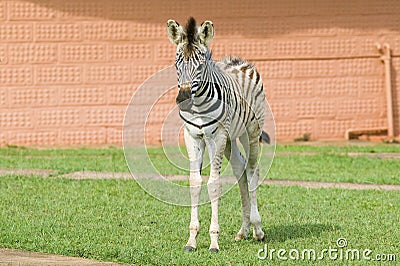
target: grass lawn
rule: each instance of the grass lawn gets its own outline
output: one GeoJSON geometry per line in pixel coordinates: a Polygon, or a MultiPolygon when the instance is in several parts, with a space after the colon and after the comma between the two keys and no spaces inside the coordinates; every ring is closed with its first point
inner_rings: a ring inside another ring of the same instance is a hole
{"type": "MultiPolygon", "coordinates": [[[[313,249],[319,252],[330,247],[337,248],[336,243],[337,238],[345,238],[348,244],[345,249],[372,250],[370,257],[375,258],[376,254],[396,254],[399,261],[400,235],[398,224],[400,217],[400,193],[383,191],[357,191],[333,189],[309,189],[294,187],[276,187],[260,186],[259,191],[259,207],[267,237],[265,243],[256,242],[251,239],[238,242],[234,242],[234,237],[241,223],[240,198],[237,187],[223,197],[220,204],[220,224],[221,228],[220,243],[221,251],[217,254],[208,253],[209,238],[208,233],[210,213],[210,205],[205,205],[200,208],[201,222],[202,229],[198,238],[198,249],[193,253],[184,253],[183,248],[188,236],[189,209],[165,204],[152,198],[142,191],[133,180],[70,180],[66,179],[7,176],[0,178],[0,247],[5,247],[50,253],[84,257],[93,259],[141,265],[264,265],[272,263],[269,259],[259,260],[256,253],[267,244],[269,249],[302,250],[313,249]]],[[[326,254],[323,264],[331,264],[339,262],[330,260],[326,254]]],[[[310,261],[288,261],[294,264],[306,264],[310,261]]],[[[288,263],[273,256],[273,262],[288,263]]],[[[366,261],[356,261],[360,266],[366,261]]],[[[346,265],[352,262],[342,261],[346,265]]]]}
{"type": "MultiPolygon", "coordinates": [[[[182,252],[187,239],[190,216],[190,208],[167,205],[147,195],[134,180],[73,180],[54,177],[46,178],[19,176],[0,176],[0,247],[4,247],[140,265],[265,265],[273,263],[290,264],[308,264],[310,261],[282,261],[274,254],[272,259],[260,260],[256,254],[266,245],[271,249],[297,250],[312,249],[319,253],[326,249],[337,248],[336,239],[345,238],[348,244],[342,251],[349,249],[371,250],[370,258],[375,259],[377,255],[395,254],[398,262],[400,254],[400,233],[398,229],[400,218],[400,193],[385,191],[358,191],[334,189],[308,189],[296,187],[260,186],[259,191],[259,206],[266,235],[265,243],[256,242],[251,239],[235,242],[234,237],[241,223],[240,195],[237,187],[223,196],[220,205],[220,253],[211,255],[208,251],[209,241],[210,205],[201,206],[200,211],[202,229],[198,238],[198,249],[193,253],[182,252]]],[[[355,182],[361,183],[400,184],[400,158],[387,159],[373,158],[368,155],[380,153],[400,153],[400,146],[380,144],[370,145],[348,145],[341,146],[279,145],[268,178],[280,179],[355,182]],[[349,156],[350,152],[357,152],[359,156],[349,156]]],[[[93,149],[28,149],[21,147],[0,148],[0,168],[27,168],[56,170],[60,174],[86,170],[94,171],[128,172],[123,151],[117,148],[93,149]]],[[[161,148],[150,148],[148,153],[153,165],[164,174],[188,174],[185,170],[170,165],[161,148]]],[[[138,151],[135,160],[140,164],[148,152],[138,151]]],[[[331,261],[326,253],[322,264],[334,264],[341,260],[331,261]]],[[[179,157],[180,150],[175,148],[170,155],[179,157]]],[[[366,261],[355,261],[355,264],[364,265],[366,261]]]]}
{"type": "MultiPolygon", "coordinates": [[[[339,146],[327,145],[322,146],[308,145],[278,145],[273,163],[267,178],[276,179],[345,182],[384,184],[400,184],[399,174],[400,170],[400,158],[385,159],[373,158],[363,155],[382,153],[400,153],[400,145],[374,144],[363,145],[350,143],[346,145],[339,146]],[[349,156],[349,152],[362,154],[360,156],[349,156]]],[[[96,171],[129,172],[122,149],[117,148],[93,149],[51,149],[43,150],[18,148],[0,148],[0,168],[29,168],[57,170],[61,174],[77,171],[96,171]]],[[[180,168],[179,164],[185,165],[186,169],[188,164],[187,159],[181,156],[181,150],[176,148],[169,151],[169,157],[177,160],[178,166],[171,165],[161,148],[151,148],[147,151],[137,151],[131,160],[135,160],[137,167],[136,172],[145,173],[149,169],[144,162],[148,155],[157,170],[163,174],[169,174],[188,175],[188,171],[180,168]],[[141,170],[141,164],[146,166],[141,170]]],[[[266,173],[266,169],[261,165],[261,173],[266,173]]],[[[202,173],[207,174],[207,169],[202,173]]],[[[265,168],[270,166],[266,163],[265,168]]],[[[154,168],[151,172],[155,172],[154,168]]]]}

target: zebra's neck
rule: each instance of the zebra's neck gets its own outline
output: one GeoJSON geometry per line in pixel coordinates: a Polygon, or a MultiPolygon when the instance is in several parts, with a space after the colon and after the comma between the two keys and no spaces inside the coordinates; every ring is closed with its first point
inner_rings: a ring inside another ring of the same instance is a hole
{"type": "Polygon", "coordinates": [[[200,81],[200,87],[198,91],[197,91],[195,95],[195,99],[200,97],[202,98],[206,97],[208,98],[212,98],[216,95],[214,95],[215,91],[212,89],[215,89],[213,84],[220,80],[219,76],[221,75],[219,70],[212,58],[211,52],[208,51],[207,53],[205,65],[204,69],[203,69],[200,81]]]}

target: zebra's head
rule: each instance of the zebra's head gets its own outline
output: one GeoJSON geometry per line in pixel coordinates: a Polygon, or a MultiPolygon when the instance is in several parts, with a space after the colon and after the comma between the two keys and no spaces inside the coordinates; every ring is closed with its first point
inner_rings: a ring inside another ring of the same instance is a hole
{"type": "Polygon", "coordinates": [[[201,75],[207,60],[211,58],[208,47],[214,36],[214,29],[211,21],[205,21],[198,27],[193,17],[190,17],[185,27],[180,26],[175,20],[168,20],[167,25],[167,31],[169,39],[172,43],[177,45],[175,64],[177,72],[179,92],[176,101],[181,110],[187,111],[191,109],[193,103],[193,99],[199,87],[201,75]]]}

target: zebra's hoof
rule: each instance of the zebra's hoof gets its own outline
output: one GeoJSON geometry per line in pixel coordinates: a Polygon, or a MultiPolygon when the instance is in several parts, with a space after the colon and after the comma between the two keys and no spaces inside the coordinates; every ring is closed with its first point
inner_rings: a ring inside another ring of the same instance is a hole
{"type": "Polygon", "coordinates": [[[217,248],[211,248],[208,250],[212,253],[218,253],[219,251],[219,249],[217,248]]]}
{"type": "Polygon", "coordinates": [[[239,241],[245,238],[244,237],[242,234],[237,234],[235,238],[235,241],[239,241]]]}
{"type": "Polygon", "coordinates": [[[184,250],[187,252],[191,252],[195,250],[195,248],[190,246],[185,246],[184,250]]]}
{"type": "Polygon", "coordinates": [[[262,236],[258,236],[254,235],[253,236],[256,241],[260,241],[261,242],[265,241],[266,236],[265,235],[263,232],[262,236]]]}

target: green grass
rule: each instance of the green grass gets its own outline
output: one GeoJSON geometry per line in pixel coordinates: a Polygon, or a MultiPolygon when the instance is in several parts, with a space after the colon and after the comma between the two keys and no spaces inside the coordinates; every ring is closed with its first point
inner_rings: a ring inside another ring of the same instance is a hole
{"type": "MultiPolygon", "coordinates": [[[[223,197],[220,204],[220,253],[211,255],[208,251],[209,239],[208,232],[210,213],[210,205],[200,206],[201,230],[198,240],[198,249],[193,253],[185,253],[182,249],[188,238],[189,208],[167,205],[147,195],[131,180],[71,180],[65,179],[6,176],[0,178],[0,247],[4,247],[49,253],[83,257],[105,261],[113,261],[141,265],[263,265],[270,264],[269,260],[260,261],[257,257],[257,253],[265,244],[250,239],[235,243],[233,239],[241,223],[240,198],[237,187],[223,197]]],[[[357,191],[333,189],[309,189],[294,187],[276,187],[260,186],[259,191],[259,207],[267,237],[265,242],[270,249],[314,249],[318,251],[331,247],[336,247],[335,241],[339,238],[346,238],[350,249],[371,249],[374,254],[397,254],[397,261],[400,255],[400,232],[397,227],[400,216],[400,193],[384,191],[357,191]]],[[[332,264],[335,262],[325,259],[322,264],[332,264]]],[[[90,153],[93,151],[79,151],[78,154],[90,153]]],[[[297,261],[292,264],[302,264],[297,261]]],[[[361,261],[359,265],[366,264],[361,261]]]]}
{"type": "MultiPolygon", "coordinates": [[[[299,144],[283,145],[278,145],[275,158],[267,178],[278,179],[324,181],[388,184],[400,184],[399,171],[400,173],[400,159],[389,159],[371,158],[367,156],[361,156],[353,157],[348,155],[349,152],[368,153],[400,153],[400,145],[376,144],[363,145],[350,142],[348,144],[339,146],[327,145],[320,146],[299,144]]],[[[122,149],[117,148],[93,149],[49,149],[45,150],[18,148],[0,148],[0,168],[28,168],[57,170],[61,174],[77,171],[96,171],[129,172],[122,149]]],[[[134,173],[153,173],[157,171],[164,174],[188,175],[188,162],[186,158],[184,149],[175,148],[169,149],[167,154],[170,161],[166,158],[165,152],[160,148],[151,148],[147,151],[135,149],[134,154],[130,154],[129,160],[134,164],[134,173]],[[171,164],[172,160],[176,165],[171,164]],[[149,156],[150,162],[146,157],[149,156]]],[[[265,175],[268,164],[261,166],[261,173],[265,175]]],[[[229,171],[226,160],[224,160],[224,167],[229,171]]],[[[202,173],[208,175],[208,167],[202,173]]]]}

